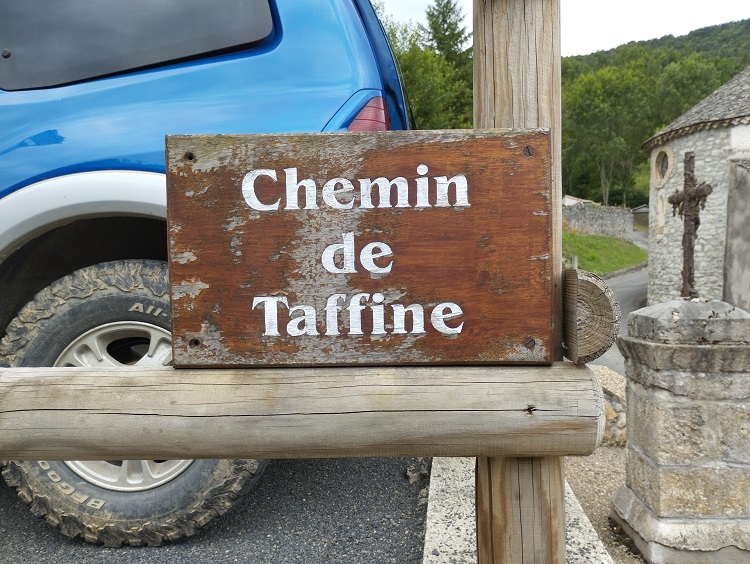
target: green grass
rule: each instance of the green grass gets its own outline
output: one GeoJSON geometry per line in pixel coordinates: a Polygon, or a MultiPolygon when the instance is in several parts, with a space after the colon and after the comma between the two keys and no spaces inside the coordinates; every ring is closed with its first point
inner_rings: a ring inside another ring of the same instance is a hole
{"type": "Polygon", "coordinates": [[[564,257],[578,256],[578,268],[597,274],[603,274],[619,270],[642,263],[647,259],[647,253],[636,245],[614,237],[590,235],[586,235],[563,230],[562,253],[564,257]]]}

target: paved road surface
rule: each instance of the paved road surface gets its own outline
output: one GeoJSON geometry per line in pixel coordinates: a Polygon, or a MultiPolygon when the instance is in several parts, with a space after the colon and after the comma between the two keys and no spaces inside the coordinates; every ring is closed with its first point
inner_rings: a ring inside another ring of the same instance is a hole
{"type": "Polygon", "coordinates": [[[421,563],[426,505],[420,505],[420,490],[428,485],[425,480],[411,485],[405,475],[408,465],[415,463],[414,459],[377,459],[314,460],[272,461],[257,486],[226,515],[213,522],[197,535],[183,542],[155,548],[134,548],[108,549],[65,538],[32,514],[17,498],[14,491],[3,483],[0,487],[0,562],[73,563],[148,563],[156,561],[175,563],[213,562],[286,563],[421,563]]]}
{"type": "MultiPolygon", "coordinates": [[[[606,281],[616,296],[622,312],[622,318],[619,331],[619,335],[627,335],[627,320],[628,314],[646,305],[649,269],[645,268],[636,272],[612,278],[606,281]]],[[[595,360],[591,364],[604,365],[624,376],[624,360],[615,343],[606,354],[595,360]]],[[[634,242],[643,248],[647,250],[648,246],[648,237],[646,232],[634,232],[634,242]]]]}

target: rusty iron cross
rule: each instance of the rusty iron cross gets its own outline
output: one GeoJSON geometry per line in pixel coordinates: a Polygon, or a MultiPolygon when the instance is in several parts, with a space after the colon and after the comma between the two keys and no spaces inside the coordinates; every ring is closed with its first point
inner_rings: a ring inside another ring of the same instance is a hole
{"type": "Polygon", "coordinates": [[[693,152],[686,152],[684,156],[684,189],[669,196],[668,201],[673,207],[673,215],[680,214],[684,220],[684,229],[682,241],[683,253],[682,285],[681,296],[693,298],[698,297],[698,293],[695,288],[694,265],[694,249],[697,230],[700,224],[699,209],[705,209],[706,199],[714,191],[711,185],[703,182],[698,185],[694,172],[695,159],[693,152]]]}

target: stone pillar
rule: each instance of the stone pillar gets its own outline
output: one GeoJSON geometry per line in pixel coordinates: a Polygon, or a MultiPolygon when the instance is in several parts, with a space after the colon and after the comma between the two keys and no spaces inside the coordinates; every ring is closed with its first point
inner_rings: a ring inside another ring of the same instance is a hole
{"type": "Polygon", "coordinates": [[[611,517],[620,523],[650,563],[750,562],[750,314],[723,302],[696,299],[672,301],[638,310],[628,317],[628,337],[619,338],[618,345],[625,359],[627,381],[627,417],[628,431],[626,484],[613,495],[611,517]]]}

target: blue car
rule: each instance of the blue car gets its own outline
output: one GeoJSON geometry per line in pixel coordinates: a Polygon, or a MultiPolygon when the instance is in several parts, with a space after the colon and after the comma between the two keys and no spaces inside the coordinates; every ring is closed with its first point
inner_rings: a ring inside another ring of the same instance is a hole
{"type": "MultiPolygon", "coordinates": [[[[0,0],[0,336],[0,366],[123,366],[168,365],[171,361],[164,146],[165,134],[304,132],[405,129],[410,125],[401,84],[386,36],[369,0],[131,0],[122,3],[109,0],[0,0]]],[[[37,512],[67,535],[110,546],[156,544],[186,536],[227,510],[235,498],[259,479],[265,460],[202,460],[48,461],[5,462],[2,475],[37,512]]]]}

